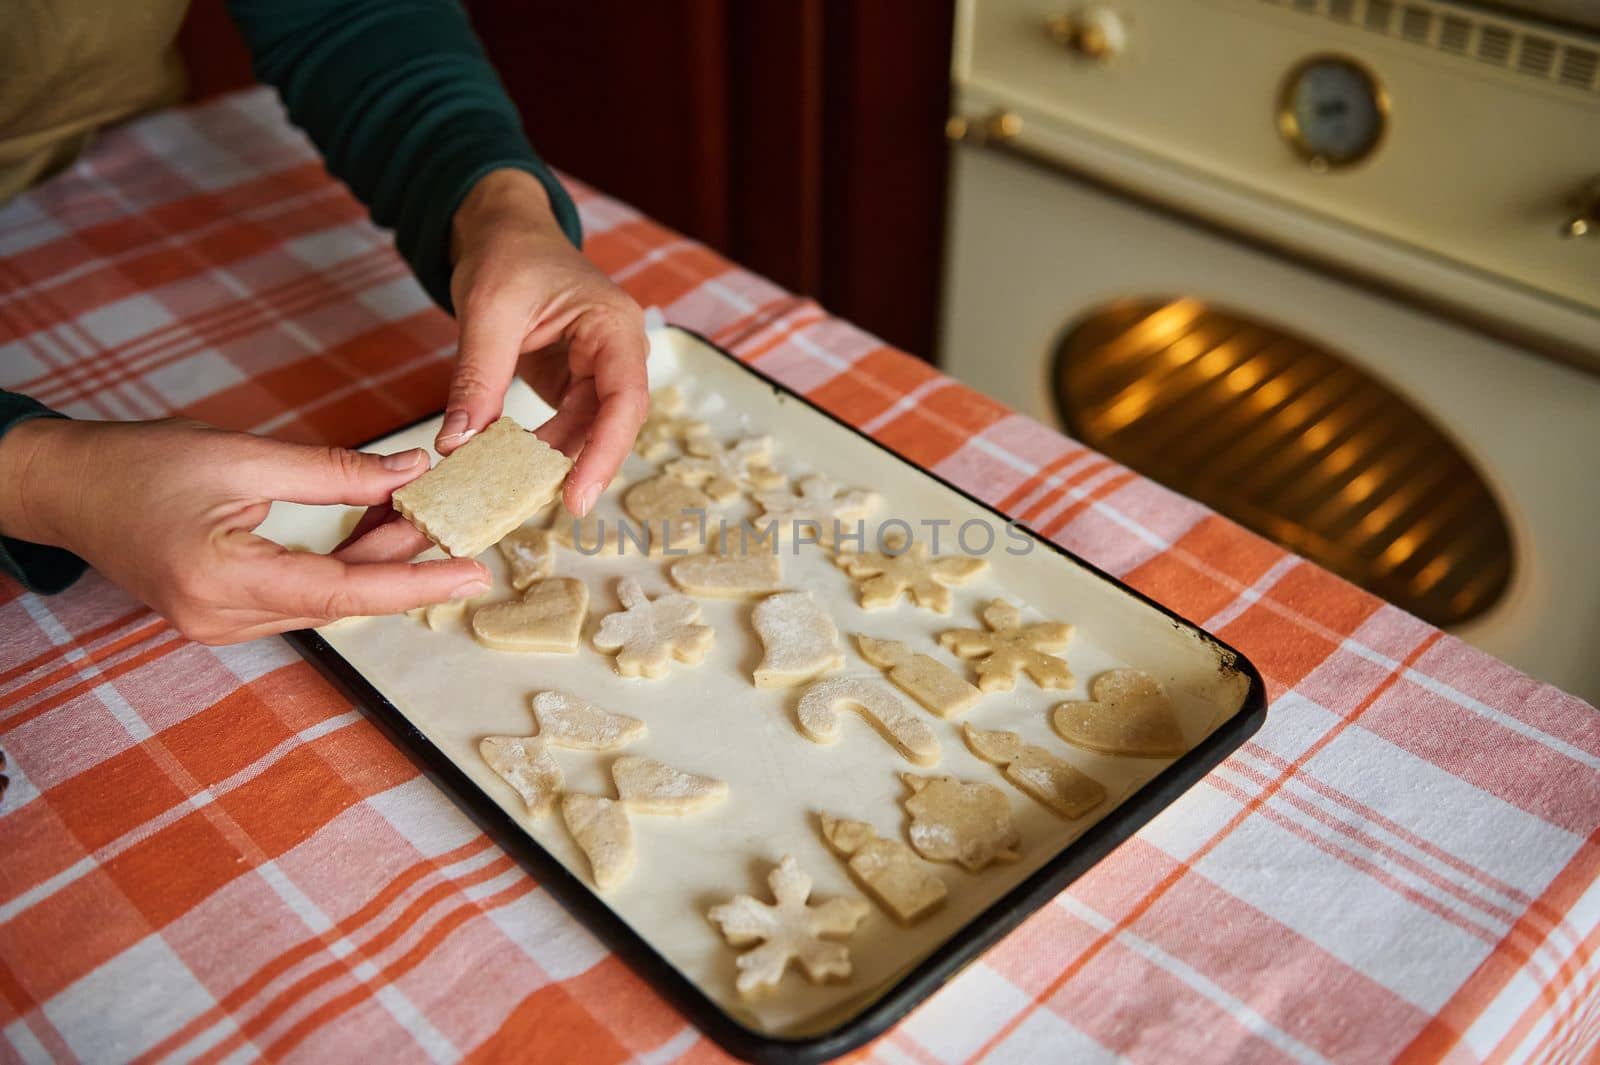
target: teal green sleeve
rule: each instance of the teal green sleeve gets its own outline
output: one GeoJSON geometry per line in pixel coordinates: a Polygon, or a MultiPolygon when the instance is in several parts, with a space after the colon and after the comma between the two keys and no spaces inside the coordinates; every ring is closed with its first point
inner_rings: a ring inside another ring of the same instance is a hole
{"type": "Polygon", "coordinates": [[[333,174],[346,182],[380,225],[395,229],[398,248],[432,298],[449,311],[449,246],[451,217],[474,183],[490,171],[509,167],[529,172],[544,185],[559,223],[575,245],[581,242],[580,222],[573,202],[527,140],[518,115],[456,0],[228,0],[228,6],[253,56],[257,78],[279,90],[292,120],[312,137],[333,174]]]}
{"type": "MultiPolygon", "coordinates": [[[[47,594],[59,592],[75,581],[86,570],[86,564],[77,556],[61,548],[18,540],[0,535],[0,571],[15,579],[30,591],[47,594]]],[[[0,436],[20,422],[39,417],[62,417],[34,400],[21,394],[0,391],[0,436]]]]}

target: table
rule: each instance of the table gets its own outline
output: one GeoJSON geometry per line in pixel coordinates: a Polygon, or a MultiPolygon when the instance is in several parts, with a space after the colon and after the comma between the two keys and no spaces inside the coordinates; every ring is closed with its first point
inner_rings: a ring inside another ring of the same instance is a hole
{"type": "MultiPolygon", "coordinates": [[[[1219,634],[1257,662],[1273,700],[1267,724],[1234,758],[860,1057],[873,1062],[1579,1060],[1600,1044],[1600,714],[983,396],[574,181],[592,256],[637,299],[711,338],[864,430],[1219,634]]],[[[187,642],[148,610],[93,573],[51,599],[0,585],[0,736],[12,782],[0,805],[0,1057],[33,1060],[451,1060],[712,1061],[723,1055],[564,912],[279,639],[214,649],[187,642]]],[[[262,88],[188,109],[159,113],[111,133],[72,170],[0,210],[0,382],[76,416],[123,419],[182,415],[293,440],[354,445],[439,407],[455,332],[262,88]]]]}

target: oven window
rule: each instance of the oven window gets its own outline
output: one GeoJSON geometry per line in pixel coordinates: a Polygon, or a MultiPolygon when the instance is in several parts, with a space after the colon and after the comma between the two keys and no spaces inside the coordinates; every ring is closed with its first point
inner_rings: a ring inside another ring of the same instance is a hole
{"type": "Polygon", "coordinates": [[[1122,464],[1173,488],[1438,626],[1458,625],[1490,608],[1505,593],[1511,573],[1511,536],[1502,509],[1467,457],[1426,416],[1375,378],[1317,343],[1246,316],[1190,299],[1119,300],[1094,310],[1067,329],[1056,347],[1053,377],[1056,403],[1069,432],[1122,464]]]}

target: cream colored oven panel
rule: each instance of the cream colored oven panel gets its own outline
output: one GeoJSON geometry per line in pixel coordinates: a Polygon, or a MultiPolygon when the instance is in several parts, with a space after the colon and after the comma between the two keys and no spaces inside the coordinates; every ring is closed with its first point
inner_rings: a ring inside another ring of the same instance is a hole
{"type": "Polygon", "coordinates": [[[1497,498],[1509,524],[1513,555],[1509,588],[1492,608],[1457,629],[1460,635],[1528,672],[1593,701],[1600,701],[1600,656],[1593,651],[1600,626],[1600,570],[1594,546],[1600,515],[1595,469],[1600,443],[1600,377],[1536,355],[1273,254],[1238,242],[1041,166],[977,146],[960,146],[955,150],[942,365],[959,378],[1042,420],[1060,425],[1051,382],[1052,357],[1061,335],[1090,311],[1122,298],[1185,296],[1284,325],[1340,354],[1405,397],[1454,440],[1497,498]]]}
{"type": "Polygon", "coordinates": [[[1385,281],[1500,324],[1572,359],[1600,364],[1600,104],[1600,38],[1429,0],[1121,0],[1097,5],[1041,0],[979,0],[963,4],[954,63],[960,114],[973,122],[1003,112],[1011,124],[1001,135],[1024,149],[1065,159],[1073,166],[1332,264],[1372,273],[1385,281]],[[1326,165],[1348,141],[1359,148],[1373,123],[1367,91],[1375,92],[1381,136],[1346,166],[1326,165]],[[1331,155],[1296,147],[1297,113],[1331,155]],[[1575,240],[1562,236],[1573,225],[1591,234],[1575,240]]]}

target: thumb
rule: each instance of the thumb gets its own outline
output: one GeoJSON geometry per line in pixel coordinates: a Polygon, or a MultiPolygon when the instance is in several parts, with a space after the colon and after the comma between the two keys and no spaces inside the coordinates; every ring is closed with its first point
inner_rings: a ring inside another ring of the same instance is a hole
{"type": "Polygon", "coordinates": [[[506,392],[516,371],[523,334],[520,320],[513,316],[490,309],[463,313],[457,362],[450,386],[445,415],[435,445],[440,454],[448,454],[501,415],[506,392]]]}
{"type": "Polygon", "coordinates": [[[341,448],[292,444],[262,439],[235,467],[252,492],[270,499],[309,504],[377,505],[388,502],[394,491],[429,470],[427,453],[417,448],[384,456],[341,448]]]}

